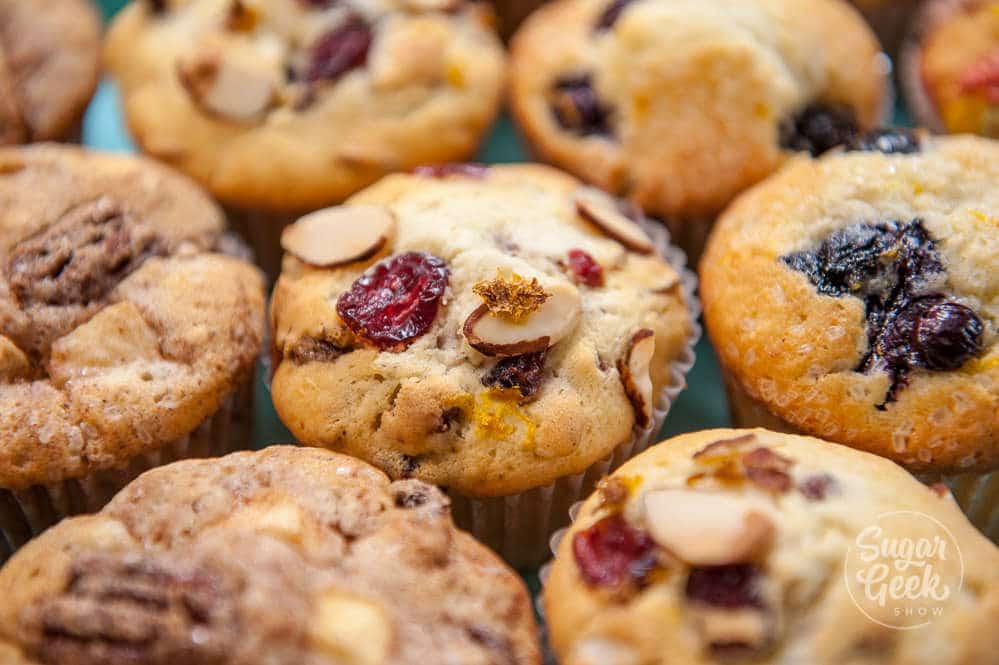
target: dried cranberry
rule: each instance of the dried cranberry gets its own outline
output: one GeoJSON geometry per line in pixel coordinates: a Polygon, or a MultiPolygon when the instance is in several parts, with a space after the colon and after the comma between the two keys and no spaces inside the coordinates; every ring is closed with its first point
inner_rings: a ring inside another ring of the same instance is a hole
{"type": "Polygon", "coordinates": [[[312,48],[309,63],[305,77],[306,81],[313,84],[323,81],[335,81],[346,72],[366,64],[368,52],[373,40],[372,30],[364,20],[353,13],[340,25],[320,36],[312,48]]]}
{"type": "Polygon", "coordinates": [[[780,128],[780,145],[786,149],[805,152],[817,156],[836,146],[848,143],[856,136],[858,129],[854,111],[846,106],[836,106],[824,104],[814,104],[806,107],[794,117],[782,122],[780,128]]]}
{"type": "Polygon", "coordinates": [[[763,608],[764,604],[760,594],[759,583],[761,574],[758,568],[750,564],[735,564],[720,566],[698,567],[691,570],[686,583],[685,592],[687,598],[692,601],[720,608],[735,609],[751,607],[756,608],[763,608]]]}
{"type": "Polygon", "coordinates": [[[987,101],[992,105],[999,104],[999,52],[994,51],[974,63],[962,73],[959,82],[962,92],[971,93],[979,92],[984,93],[987,101]]]}
{"type": "Polygon", "coordinates": [[[921,152],[921,143],[918,136],[914,131],[903,128],[881,128],[857,136],[846,145],[846,151],[858,151],[879,152],[887,154],[912,154],[921,152]]]}
{"type": "Polygon", "coordinates": [[[606,7],[599,17],[593,29],[599,32],[612,28],[623,12],[634,0],[613,0],[606,7]]]}
{"type": "Polygon", "coordinates": [[[552,109],[556,119],[563,128],[581,136],[599,135],[608,136],[612,134],[609,123],[610,110],[602,103],[592,85],[592,75],[587,73],[562,76],[556,80],[552,89],[552,109]]]}
{"type": "Polygon", "coordinates": [[[482,379],[483,385],[508,389],[518,389],[523,397],[530,397],[536,394],[544,380],[544,363],[546,351],[524,354],[501,359],[482,379]]]}
{"type": "Polygon", "coordinates": [[[441,179],[453,176],[463,176],[475,179],[483,179],[487,177],[489,170],[487,165],[475,163],[445,163],[447,164],[425,165],[419,166],[414,169],[413,173],[418,176],[441,179]]]}
{"type": "Polygon", "coordinates": [[[985,330],[982,321],[970,308],[953,302],[944,301],[930,304],[922,309],[914,327],[914,338],[912,342],[919,361],[928,369],[940,371],[953,370],[961,367],[968,360],[982,351],[982,336],[985,330]]]}
{"type": "Polygon", "coordinates": [[[337,302],[337,311],[344,323],[356,334],[383,350],[401,350],[428,330],[437,315],[443,295],[449,283],[449,269],[443,260],[432,255],[418,252],[408,252],[382,261],[356,280],[349,290],[340,295],[337,302]]]}
{"type": "Polygon", "coordinates": [[[760,488],[770,492],[779,493],[787,492],[791,488],[792,482],[786,471],[792,464],[791,460],[783,457],[764,447],[758,447],[742,455],[741,459],[747,478],[760,488]]]}
{"type": "Polygon", "coordinates": [[[806,499],[813,501],[820,501],[824,500],[837,489],[837,484],[834,478],[828,474],[821,474],[811,476],[803,480],[799,485],[798,489],[806,499]]]}
{"type": "Polygon", "coordinates": [[[572,544],[574,556],[583,579],[589,584],[595,586],[612,587],[627,583],[643,584],[648,574],[654,567],[657,559],[655,543],[647,533],[630,525],[620,513],[604,518],[574,536],[572,544]]]}
{"type": "Polygon", "coordinates": [[[591,287],[601,287],[604,283],[603,267],[588,253],[580,249],[571,249],[568,253],[568,266],[575,282],[591,287]]]}

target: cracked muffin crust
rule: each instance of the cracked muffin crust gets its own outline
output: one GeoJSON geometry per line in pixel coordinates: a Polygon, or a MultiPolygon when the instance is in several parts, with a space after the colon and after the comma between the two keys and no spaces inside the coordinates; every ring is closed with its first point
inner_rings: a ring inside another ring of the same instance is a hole
{"type": "Polygon", "coordinates": [[[42,145],[0,150],[0,489],[3,493],[0,523],[8,540],[20,538],[10,521],[18,516],[36,531],[67,512],[95,509],[134,474],[139,456],[177,454],[205,443],[229,451],[229,428],[211,419],[247,385],[261,347],[265,314],[262,279],[258,271],[244,260],[227,255],[243,248],[224,234],[224,220],[218,208],[191,181],[147,160],[87,152],[75,148],[42,145]],[[109,470],[119,470],[124,478],[102,478],[98,488],[86,482],[109,470]],[[35,500],[48,492],[53,505],[41,509],[35,500]],[[68,480],[84,483],[72,488],[60,485],[68,480]]]}
{"type": "Polygon", "coordinates": [[[612,193],[630,198],[648,213],[666,220],[675,239],[694,256],[698,255],[711,219],[739,192],[770,174],[789,156],[789,149],[824,149],[832,128],[841,128],[832,138],[877,125],[886,108],[886,71],[878,43],[856,11],[840,0],[564,0],[543,6],[528,19],[512,41],[510,91],[512,111],[536,154],[612,193]],[[800,118],[817,115],[817,121],[802,131],[800,118]],[[806,141],[818,133],[818,145],[806,141]]]}
{"type": "MultiPolygon", "coordinates": [[[[791,164],[774,177],[743,195],[721,218],[700,266],[705,319],[725,372],[737,421],[810,434],[886,456],[921,474],[986,474],[999,468],[999,348],[996,343],[999,320],[999,281],[994,266],[999,247],[999,199],[995,191],[999,143],[970,137],[922,138],[920,151],[904,153],[848,152],[791,164]]],[[[994,532],[999,516],[991,515],[980,525],[994,532]]],[[[995,512],[995,498],[984,501],[987,514],[995,512]]]]}
{"type": "Polygon", "coordinates": [[[19,144],[35,141],[67,140],[79,129],[79,124],[98,82],[100,65],[100,24],[94,8],[85,0],[0,0],[0,145],[19,144]]]}
{"type": "Polygon", "coordinates": [[[874,665],[984,665],[994,663],[998,642],[991,628],[999,619],[999,551],[969,524],[948,494],[925,487],[888,460],[820,440],[760,430],[711,430],[683,435],[658,444],[620,468],[588,499],[560,544],[542,595],[553,648],[564,665],[636,665],[750,662],[874,665]],[[940,602],[889,601],[881,608],[854,575],[858,545],[872,545],[871,525],[883,536],[945,541],[950,547],[943,556],[911,554],[913,563],[932,564],[940,602]],[[895,610],[931,606],[942,608],[939,618],[917,629],[899,630],[895,610]],[[905,524],[887,519],[898,510],[905,524]]]}
{"type": "Polygon", "coordinates": [[[322,0],[140,0],[120,13],[110,29],[106,49],[107,63],[120,82],[129,127],[143,150],[191,175],[226,204],[245,210],[298,214],[339,201],[387,173],[424,163],[469,158],[498,110],[503,64],[502,47],[487,23],[482,4],[455,0],[389,0],[337,2],[322,0]]]}
{"type": "Polygon", "coordinates": [[[393,481],[359,460],[317,449],[276,446],[257,453],[238,453],[214,460],[184,461],[149,471],[126,488],[99,514],[67,520],[19,552],[0,572],[0,587],[6,600],[0,608],[0,649],[15,649],[29,665],[217,664],[248,665],[413,665],[430,662],[469,665],[540,665],[540,657],[531,605],[522,581],[493,554],[451,524],[447,499],[439,490],[416,480],[393,481]]]}

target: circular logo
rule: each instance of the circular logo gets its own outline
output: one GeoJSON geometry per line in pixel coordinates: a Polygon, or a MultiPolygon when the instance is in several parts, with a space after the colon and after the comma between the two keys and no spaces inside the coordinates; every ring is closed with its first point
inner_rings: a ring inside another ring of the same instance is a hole
{"type": "Polygon", "coordinates": [[[915,511],[895,511],[882,514],[856,534],[846,553],[844,572],[846,587],[855,605],[870,620],[887,627],[905,630],[917,629],[945,616],[948,600],[959,592],[963,583],[964,565],[957,541],[943,524],[931,516],[915,511]]]}

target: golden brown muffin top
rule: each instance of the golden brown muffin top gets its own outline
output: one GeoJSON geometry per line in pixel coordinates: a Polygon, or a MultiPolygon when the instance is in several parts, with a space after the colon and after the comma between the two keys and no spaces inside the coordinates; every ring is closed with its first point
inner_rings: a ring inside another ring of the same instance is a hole
{"type": "Polygon", "coordinates": [[[999,273],[994,268],[999,249],[999,194],[994,185],[999,175],[999,143],[972,137],[943,137],[921,140],[909,133],[883,135],[880,147],[916,151],[890,154],[875,151],[843,152],[816,160],[800,159],[738,199],[721,218],[700,267],[706,322],[723,364],[742,388],[781,419],[801,431],[886,456],[916,471],[943,473],[992,470],[999,467],[999,273]]]}
{"type": "Polygon", "coordinates": [[[0,639],[22,652],[28,663],[50,665],[176,665],[416,665],[435,662],[468,665],[538,665],[540,659],[532,608],[522,581],[492,553],[452,525],[446,497],[435,488],[414,480],[395,482],[358,460],[316,449],[273,447],[257,453],[238,453],[214,460],[184,461],[150,471],[128,486],[98,515],[67,520],[22,549],[0,571],[0,588],[6,600],[0,608],[0,639]]]}
{"type": "Polygon", "coordinates": [[[12,488],[82,476],[92,469],[109,467],[192,432],[240,384],[255,361],[262,342],[264,311],[262,277],[246,261],[219,253],[238,245],[225,235],[222,213],[193,183],[159,165],[137,158],[94,153],[75,148],[41,145],[0,151],[0,487],[12,488]]]}
{"type": "Polygon", "coordinates": [[[87,0],[0,0],[0,145],[66,139],[81,117],[97,85],[100,59],[100,24],[96,11],[87,0]]]}

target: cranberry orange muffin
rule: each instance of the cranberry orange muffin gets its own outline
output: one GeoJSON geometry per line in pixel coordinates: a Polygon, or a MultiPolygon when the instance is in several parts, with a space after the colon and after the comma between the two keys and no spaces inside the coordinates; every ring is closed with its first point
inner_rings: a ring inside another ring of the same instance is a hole
{"type": "Polygon", "coordinates": [[[886,110],[886,67],[876,39],[856,11],[841,0],[562,0],[543,6],[528,19],[511,44],[511,109],[537,155],[614,194],[628,197],[648,213],[666,220],[675,239],[694,257],[699,254],[712,219],[737,193],[773,172],[793,151],[822,152],[877,124],[886,110]]]}
{"type": "Polygon", "coordinates": [[[244,228],[268,273],[280,270],[279,232],[283,224],[309,211],[336,203],[387,173],[422,164],[470,158],[497,112],[503,73],[503,49],[488,23],[484,4],[459,0],[388,0],[336,2],[325,0],[139,0],[119,14],[110,30],[106,50],[107,62],[121,85],[126,116],[134,137],[143,150],[192,176],[234,211],[233,220],[244,228]]]}
{"type": "Polygon", "coordinates": [[[586,501],[560,546],[544,588],[544,609],[554,647],[562,665],[695,665],[730,662],[895,665],[993,665],[999,645],[993,629],[999,619],[999,550],[969,524],[945,489],[925,487],[888,460],[820,440],[759,430],[711,430],[682,435],[653,447],[618,470],[586,501]],[[927,594],[890,595],[879,587],[900,581],[927,594]],[[922,574],[936,582],[921,586],[922,574]]]}
{"type": "Polygon", "coordinates": [[[390,482],[385,475],[358,460],[320,450],[278,446],[211,460],[183,461],[148,472],[128,486],[99,514],[64,521],[19,552],[0,572],[5,601],[0,610],[0,642],[21,652],[27,663],[42,665],[204,664],[275,665],[419,665],[427,662],[472,665],[540,665],[533,611],[522,581],[491,552],[451,524],[447,499],[438,489],[415,480],[390,482]]]}
{"type": "Polygon", "coordinates": [[[36,141],[66,140],[78,137],[83,114],[98,83],[100,65],[100,27],[97,13],[87,0],[0,0],[0,145],[18,144],[36,141]]]}
{"type": "Polygon", "coordinates": [[[726,376],[735,422],[806,433],[888,457],[914,472],[937,479],[946,475],[974,521],[993,537],[999,536],[999,480],[994,472],[999,468],[999,273],[994,269],[999,250],[999,143],[972,137],[922,138],[915,133],[879,133],[859,143],[856,150],[794,163],[744,195],[721,217],[701,265],[705,318],[726,376]]]}
{"type": "Polygon", "coordinates": [[[938,132],[961,133],[975,133],[999,138],[999,3],[982,0],[936,0],[927,3],[916,22],[905,49],[901,73],[907,100],[916,121],[938,132]]]}
{"type": "Polygon", "coordinates": [[[147,160],[87,152],[79,148],[39,146],[0,149],[0,560],[37,532],[66,515],[97,509],[141,470],[178,458],[222,453],[245,443],[251,416],[252,374],[261,348],[265,315],[262,277],[250,263],[224,254],[240,247],[224,233],[222,213],[192,182],[147,160]]]}
{"type": "Polygon", "coordinates": [[[541,562],[548,537],[586,486],[647,442],[660,425],[669,401],[683,386],[695,332],[690,277],[658,256],[654,242],[604,194],[548,167],[451,165],[390,176],[339,206],[308,215],[286,229],[284,270],[273,295],[271,314],[275,371],[271,389],[278,414],[300,442],[348,453],[378,466],[393,478],[417,478],[449,489],[458,522],[517,565],[541,562]]]}

